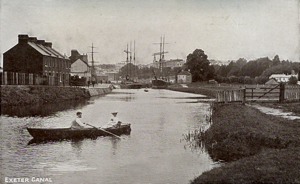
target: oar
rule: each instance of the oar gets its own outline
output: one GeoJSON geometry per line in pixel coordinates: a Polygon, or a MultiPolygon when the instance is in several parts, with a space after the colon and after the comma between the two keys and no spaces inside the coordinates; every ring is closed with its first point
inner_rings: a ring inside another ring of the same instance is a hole
{"type": "Polygon", "coordinates": [[[117,135],[103,129],[102,128],[96,127],[87,123],[85,123],[85,124],[94,128],[96,128],[102,131],[114,136],[120,139],[121,139],[121,137],[117,135]]]}

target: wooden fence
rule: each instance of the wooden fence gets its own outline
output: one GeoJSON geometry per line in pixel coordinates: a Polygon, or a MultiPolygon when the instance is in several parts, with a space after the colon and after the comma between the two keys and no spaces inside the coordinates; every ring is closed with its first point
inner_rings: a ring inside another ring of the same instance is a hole
{"type": "Polygon", "coordinates": [[[266,86],[246,87],[242,89],[225,90],[219,91],[216,92],[216,102],[221,103],[241,102],[243,103],[247,102],[264,101],[268,102],[269,101],[276,101],[280,102],[291,101],[300,101],[300,86],[294,85],[296,86],[281,84],[274,86],[266,86]]]}
{"type": "Polygon", "coordinates": [[[221,103],[236,102],[240,102],[244,103],[245,101],[244,95],[245,93],[245,89],[237,89],[235,90],[229,90],[217,91],[216,94],[216,102],[221,103]]]}
{"type": "Polygon", "coordinates": [[[300,87],[299,85],[297,86],[286,86],[283,94],[284,98],[284,101],[300,101],[300,87]]]}

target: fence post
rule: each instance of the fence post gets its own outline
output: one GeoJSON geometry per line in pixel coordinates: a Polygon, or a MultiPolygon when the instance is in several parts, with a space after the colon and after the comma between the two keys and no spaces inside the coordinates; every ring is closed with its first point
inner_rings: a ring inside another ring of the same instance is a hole
{"type": "Polygon", "coordinates": [[[282,83],[280,83],[280,89],[279,98],[279,102],[282,103],[284,102],[284,98],[286,97],[284,97],[285,91],[285,85],[282,83]]]}
{"type": "Polygon", "coordinates": [[[242,90],[243,97],[242,104],[244,105],[246,101],[246,88],[245,88],[243,89],[242,90]]]}

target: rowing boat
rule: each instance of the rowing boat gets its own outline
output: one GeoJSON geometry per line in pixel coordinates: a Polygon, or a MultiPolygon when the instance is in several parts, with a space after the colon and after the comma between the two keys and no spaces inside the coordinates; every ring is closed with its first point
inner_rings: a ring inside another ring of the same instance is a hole
{"type": "Polygon", "coordinates": [[[100,128],[84,128],[80,129],[66,128],[31,128],[27,127],[27,129],[31,136],[36,140],[55,140],[72,139],[93,138],[100,136],[110,136],[112,135],[106,132],[109,132],[116,135],[123,135],[121,134],[129,135],[131,131],[131,129],[130,124],[123,124],[116,128],[112,127],[108,128],[104,128],[102,131],[100,128]]]}

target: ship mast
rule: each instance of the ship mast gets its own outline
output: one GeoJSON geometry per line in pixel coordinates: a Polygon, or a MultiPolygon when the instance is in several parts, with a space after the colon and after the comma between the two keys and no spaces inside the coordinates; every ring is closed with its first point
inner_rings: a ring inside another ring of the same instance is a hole
{"type": "Polygon", "coordinates": [[[130,79],[129,78],[128,71],[128,64],[129,60],[128,55],[130,52],[129,50],[128,52],[128,42],[127,45],[127,49],[123,51],[126,53],[127,57],[126,58],[126,80],[130,79]]]}
{"type": "Polygon", "coordinates": [[[131,72],[132,56],[132,43],[130,40],[130,53],[129,51],[130,55],[130,60],[129,69],[129,73],[130,79],[132,77],[131,72]]]}
{"type": "Polygon", "coordinates": [[[96,80],[95,66],[94,62],[95,64],[94,57],[94,53],[98,53],[96,52],[94,52],[94,48],[97,48],[93,46],[93,42],[91,47],[90,47],[92,50],[92,52],[90,52],[92,55],[92,63],[91,74],[92,80],[96,80]]]}
{"type": "Polygon", "coordinates": [[[159,55],[159,60],[158,65],[159,65],[158,67],[160,72],[162,73],[163,71],[164,53],[165,54],[169,52],[165,52],[165,44],[169,44],[170,43],[165,43],[165,36],[161,36],[160,38],[160,42],[158,43],[152,43],[155,44],[159,44],[160,46],[160,51],[157,53],[153,53],[154,59],[154,63],[156,60],[155,56],[158,55],[159,55]]]}
{"type": "Polygon", "coordinates": [[[134,69],[133,67],[134,71],[134,77],[136,77],[136,73],[135,64],[136,66],[135,59],[135,39],[134,41],[134,48],[133,59],[133,63],[134,69]]]}

